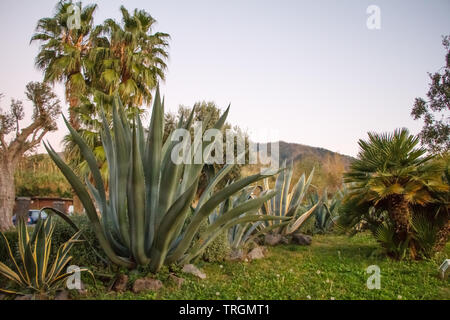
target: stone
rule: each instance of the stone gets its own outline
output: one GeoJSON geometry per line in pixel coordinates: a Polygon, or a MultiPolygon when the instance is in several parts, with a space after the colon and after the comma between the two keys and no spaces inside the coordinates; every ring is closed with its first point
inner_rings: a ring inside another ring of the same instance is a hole
{"type": "Polygon", "coordinates": [[[312,241],[312,237],[310,236],[299,233],[297,233],[292,236],[292,243],[300,245],[310,245],[312,241]]]}
{"type": "Polygon", "coordinates": [[[271,246],[275,246],[275,245],[279,244],[282,239],[282,236],[279,234],[266,234],[264,239],[264,243],[267,245],[271,246]]]}
{"type": "Polygon", "coordinates": [[[129,279],[127,275],[123,274],[120,274],[116,279],[112,287],[112,290],[118,292],[123,292],[127,290],[127,286],[128,282],[129,279]]]}
{"type": "Polygon", "coordinates": [[[192,264],[187,264],[183,266],[182,272],[192,274],[200,278],[200,279],[204,279],[206,278],[206,274],[202,272],[196,267],[192,264]]]}
{"type": "Polygon", "coordinates": [[[291,243],[292,237],[288,236],[282,236],[280,243],[283,244],[287,245],[291,243]]]}
{"type": "Polygon", "coordinates": [[[235,250],[231,251],[230,255],[229,256],[229,260],[232,261],[242,261],[245,257],[244,258],[244,253],[242,249],[238,249],[240,250],[235,250]]]}
{"type": "Polygon", "coordinates": [[[83,282],[80,282],[80,289],[77,289],[78,294],[82,295],[83,296],[87,295],[87,290],[83,282]]]}
{"type": "Polygon", "coordinates": [[[33,299],[33,295],[32,294],[28,294],[26,295],[20,295],[16,296],[14,300],[20,300],[24,301],[27,300],[31,300],[33,299]]]}
{"type": "Polygon", "coordinates": [[[176,284],[177,288],[181,288],[181,287],[185,281],[185,279],[178,277],[173,274],[170,274],[169,277],[170,280],[176,284]]]}
{"type": "Polygon", "coordinates": [[[247,256],[251,260],[255,260],[264,258],[264,248],[262,247],[257,247],[253,249],[252,249],[247,256]]]}
{"type": "Polygon", "coordinates": [[[0,294],[0,300],[4,300],[6,297],[6,295],[4,294],[0,294]]]}
{"type": "Polygon", "coordinates": [[[145,291],[157,291],[163,287],[162,281],[150,278],[142,278],[136,280],[133,285],[132,290],[135,293],[139,293],[145,291]]]}
{"type": "Polygon", "coordinates": [[[69,291],[65,290],[61,290],[63,291],[58,291],[55,296],[54,300],[70,300],[70,295],[69,291]]]}

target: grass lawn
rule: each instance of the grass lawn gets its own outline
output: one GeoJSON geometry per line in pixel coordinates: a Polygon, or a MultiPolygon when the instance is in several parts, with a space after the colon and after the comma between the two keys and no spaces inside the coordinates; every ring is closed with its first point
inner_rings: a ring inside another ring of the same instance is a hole
{"type": "Polygon", "coordinates": [[[265,299],[421,299],[450,299],[450,280],[443,281],[438,278],[438,267],[445,257],[450,257],[450,246],[446,247],[446,252],[435,259],[420,262],[408,261],[399,262],[390,260],[379,253],[378,246],[369,234],[361,234],[352,238],[331,235],[315,236],[312,245],[308,247],[289,245],[270,248],[266,259],[249,262],[198,263],[197,266],[207,273],[207,279],[200,280],[190,275],[178,274],[187,280],[179,290],[167,280],[167,274],[161,273],[157,277],[164,282],[164,288],[157,293],[150,292],[136,295],[131,292],[120,294],[109,292],[100,285],[89,290],[90,294],[83,299],[240,299],[244,300],[265,299]],[[366,273],[366,268],[371,265],[378,265],[381,270],[381,290],[369,290],[366,286],[367,279],[370,275],[366,273]]]}

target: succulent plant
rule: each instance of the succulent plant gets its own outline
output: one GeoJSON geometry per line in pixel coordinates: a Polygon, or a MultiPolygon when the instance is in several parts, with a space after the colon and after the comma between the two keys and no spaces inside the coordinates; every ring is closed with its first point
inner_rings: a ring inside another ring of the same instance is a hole
{"type": "MultiPolygon", "coordinates": [[[[129,268],[134,268],[138,265],[150,265],[150,271],[157,272],[163,265],[176,263],[183,264],[187,263],[202,253],[205,248],[220,232],[238,224],[261,219],[260,215],[242,218],[241,214],[258,208],[272,195],[259,199],[253,199],[224,213],[218,220],[199,235],[199,229],[202,222],[224,201],[247,186],[267,176],[262,173],[244,178],[214,192],[215,186],[233,166],[228,164],[212,178],[205,191],[213,195],[201,196],[194,211],[191,206],[196,195],[200,175],[205,164],[205,161],[172,161],[172,154],[180,142],[173,140],[171,135],[163,144],[164,120],[164,103],[157,88],[154,100],[150,125],[146,135],[138,115],[132,120],[132,124],[126,119],[120,99],[116,96],[113,104],[112,129],[103,114],[102,143],[106,153],[109,172],[109,197],[106,196],[106,188],[93,153],[77,132],[65,121],[74,141],[79,147],[82,155],[88,164],[91,175],[91,180],[86,177],[84,184],[59,156],[50,145],[45,144],[48,153],[70,183],[83,205],[106,256],[115,264],[129,268]],[[97,214],[97,207],[101,217],[97,214]]],[[[211,148],[212,142],[200,141],[196,143],[194,138],[194,142],[190,147],[192,160],[199,150],[203,156],[211,148]]],[[[188,130],[192,127],[194,109],[188,119],[180,119],[177,128],[188,130]]],[[[229,107],[215,124],[214,129],[222,129],[229,111],[229,107]]]]}
{"type": "MultiPolygon", "coordinates": [[[[23,294],[27,291],[42,294],[60,288],[62,284],[74,272],[67,272],[66,267],[71,260],[70,251],[73,245],[77,240],[80,234],[78,231],[74,236],[60,247],[53,261],[51,261],[52,235],[55,228],[50,216],[46,220],[39,219],[31,235],[29,234],[25,223],[23,219],[19,219],[17,228],[18,234],[18,250],[20,259],[16,259],[11,247],[7,239],[3,233],[0,233],[6,245],[9,255],[14,267],[10,268],[4,263],[0,262],[0,274],[13,282],[16,286],[20,288],[20,291],[0,289],[0,291],[9,294],[23,294]]],[[[80,269],[80,271],[88,271],[85,269],[80,269]]]]}
{"type": "MultiPolygon", "coordinates": [[[[291,182],[293,173],[293,165],[292,161],[287,167],[285,162],[282,167],[284,169],[278,175],[275,184],[275,191],[277,191],[277,195],[269,201],[263,205],[261,209],[263,214],[278,217],[285,217],[293,219],[288,224],[275,220],[264,222],[265,227],[271,228],[271,232],[286,235],[291,234],[298,230],[302,225],[312,214],[319,204],[319,202],[308,208],[303,205],[303,201],[307,193],[311,183],[314,172],[314,168],[307,179],[304,173],[290,191],[291,182]]],[[[264,179],[264,190],[269,190],[269,183],[268,179],[264,179]]]]}

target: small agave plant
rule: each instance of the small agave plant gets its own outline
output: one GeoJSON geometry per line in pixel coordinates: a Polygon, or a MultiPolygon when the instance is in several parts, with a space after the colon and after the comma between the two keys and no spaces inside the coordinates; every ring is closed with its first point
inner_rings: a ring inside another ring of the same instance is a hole
{"type": "Polygon", "coordinates": [[[316,209],[314,213],[315,219],[315,228],[318,232],[323,233],[329,232],[333,227],[337,225],[337,221],[339,218],[339,212],[340,206],[344,197],[346,193],[345,185],[341,190],[338,190],[330,199],[330,197],[326,188],[323,192],[321,199],[319,195],[316,193],[311,196],[310,203],[315,204],[321,202],[321,203],[316,209]]]}
{"type": "MultiPolygon", "coordinates": [[[[307,179],[304,173],[290,191],[291,182],[293,173],[293,164],[291,161],[287,168],[285,162],[282,167],[283,169],[279,174],[276,180],[275,185],[276,196],[262,206],[261,210],[264,215],[291,218],[292,220],[288,223],[277,221],[265,221],[264,224],[266,228],[271,228],[271,232],[284,235],[288,235],[296,232],[315,210],[319,204],[319,201],[310,208],[307,208],[302,204],[310,186],[314,172],[314,168],[307,179]]],[[[269,183],[268,179],[264,179],[264,189],[269,191],[269,183]]]]}
{"type": "MultiPolygon", "coordinates": [[[[240,216],[245,223],[235,225],[228,229],[227,234],[229,245],[232,250],[237,250],[246,248],[254,239],[272,230],[274,227],[265,225],[264,221],[285,221],[280,225],[287,225],[292,218],[288,217],[279,217],[268,215],[263,215],[258,207],[257,207],[252,210],[244,213],[240,216]],[[260,216],[258,220],[252,218],[260,216]]],[[[258,197],[255,195],[257,189],[263,189],[259,186],[256,187],[250,186],[245,188],[239,193],[234,196],[229,198],[222,203],[209,218],[209,224],[212,225],[221,217],[232,208],[236,208],[253,199],[262,199],[263,203],[272,198],[277,194],[270,190],[261,192],[258,197]]]]}
{"type": "MultiPolygon", "coordinates": [[[[30,292],[37,294],[44,294],[60,288],[64,281],[74,272],[66,272],[66,268],[72,257],[69,254],[72,247],[79,237],[80,233],[78,232],[69,240],[60,247],[56,255],[55,259],[51,261],[52,236],[54,229],[54,225],[51,221],[51,216],[46,219],[38,221],[31,235],[28,233],[25,222],[19,218],[17,230],[18,232],[18,248],[20,259],[16,259],[9,243],[4,234],[0,233],[6,245],[13,268],[8,267],[5,263],[0,262],[0,274],[13,282],[16,286],[20,288],[20,291],[0,289],[0,291],[9,294],[23,294],[30,292]]],[[[79,271],[89,271],[84,268],[79,271]]]]}
{"type": "MultiPolygon", "coordinates": [[[[45,145],[48,153],[70,183],[83,205],[101,246],[107,256],[114,264],[129,268],[135,268],[139,265],[149,265],[152,272],[157,272],[162,266],[176,263],[181,265],[189,262],[201,254],[209,243],[220,233],[234,225],[260,219],[261,215],[243,218],[242,214],[262,206],[274,193],[258,199],[250,199],[238,207],[230,209],[213,224],[199,234],[200,225],[224,201],[247,186],[266,177],[263,173],[244,178],[231,184],[219,191],[213,192],[214,188],[232,167],[227,165],[210,180],[207,190],[213,194],[209,197],[201,197],[194,211],[191,208],[196,194],[200,176],[205,163],[193,161],[172,161],[172,153],[180,142],[172,140],[172,134],[163,144],[164,120],[164,108],[158,88],[154,100],[150,125],[146,135],[138,115],[134,118],[132,126],[127,119],[120,99],[116,96],[114,100],[112,118],[112,130],[103,114],[102,144],[105,150],[109,172],[109,197],[106,196],[105,185],[94,155],[80,135],[65,121],[74,141],[79,147],[82,155],[89,167],[94,185],[86,178],[84,184],[58,155],[50,145],[45,145]],[[99,218],[96,208],[101,212],[99,218]]],[[[202,155],[208,154],[213,142],[200,142],[190,145],[192,158],[199,150],[202,155]]],[[[188,130],[192,127],[194,109],[188,119],[180,119],[177,128],[188,130]]],[[[222,129],[229,111],[229,107],[215,124],[214,129],[222,129]]]]}

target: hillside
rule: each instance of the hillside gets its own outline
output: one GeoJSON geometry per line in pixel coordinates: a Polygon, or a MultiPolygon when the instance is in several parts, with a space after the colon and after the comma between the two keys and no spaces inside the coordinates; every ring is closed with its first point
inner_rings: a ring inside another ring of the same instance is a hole
{"type": "MultiPolygon", "coordinates": [[[[287,161],[301,162],[303,160],[310,159],[308,160],[314,159],[320,163],[323,163],[327,158],[337,156],[342,159],[342,160],[347,168],[351,162],[354,158],[350,156],[344,155],[322,148],[318,147],[314,147],[301,144],[284,142],[285,141],[279,141],[280,162],[287,161]]],[[[264,146],[267,144],[257,144],[260,146],[264,146]]]]}

